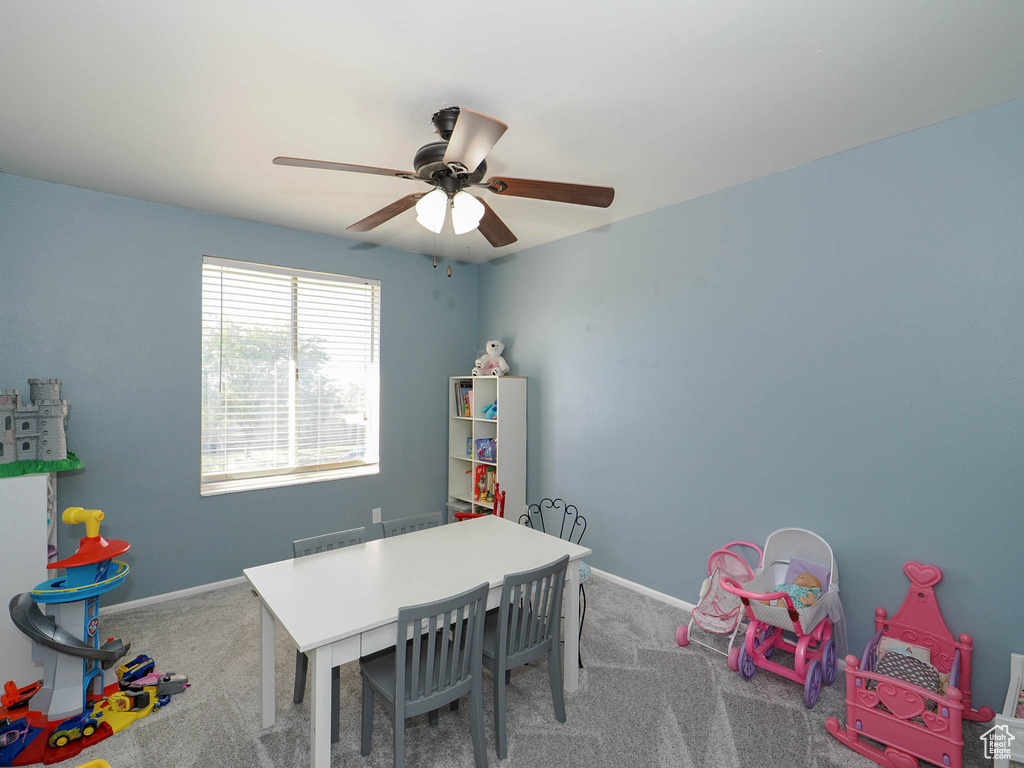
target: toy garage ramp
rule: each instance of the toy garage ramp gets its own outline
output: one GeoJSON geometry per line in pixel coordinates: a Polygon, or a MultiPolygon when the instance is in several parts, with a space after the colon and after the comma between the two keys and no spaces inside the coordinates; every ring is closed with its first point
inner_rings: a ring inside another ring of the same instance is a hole
{"type": "Polygon", "coordinates": [[[10,616],[17,628],[32,640],[61,653],[81,658],[93,659],[102,662],[103,667],[109,669],[128,652],[131,644],[125,645],[120,639],[112,640],[96,648],[57,625],[43,614],[32,598],[31,593],[22,593],[12,598],[9,605],[10,616]]]}

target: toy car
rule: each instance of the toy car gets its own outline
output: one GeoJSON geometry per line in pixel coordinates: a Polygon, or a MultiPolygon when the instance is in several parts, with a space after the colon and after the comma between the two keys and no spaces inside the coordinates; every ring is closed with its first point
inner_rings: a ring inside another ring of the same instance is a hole
{"type": "Polygon", "coordinates": [[[91,736],[96,730],[98,726],[97,720],[93,719],[91,711],[87,711],[60,723],[52,733],[48,741],[49,747],[63,747],[71,741],[79,738],[91,736]]]}
{"type": "Polygon", "coordinates": [[[135,682],[141,678],[154,672],[155,668],[155,663],[152,658],[145,654],[141,654],[134,659],[120,666],[117,671],[117,676],[119,681],[122,685],[135,682]]]}

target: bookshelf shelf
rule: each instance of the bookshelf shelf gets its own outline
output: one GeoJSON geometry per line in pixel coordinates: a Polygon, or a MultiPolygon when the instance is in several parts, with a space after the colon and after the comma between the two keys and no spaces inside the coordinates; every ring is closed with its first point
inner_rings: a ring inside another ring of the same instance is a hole
{"type": "Polygon", "coordinates": [[[515,519],[525,507],[526,473],[526,409],[527,379],[523,377],[482,377],[462,376],[449,379],[449,511],[488,512],[494,509],[493,499],[487,495],[496,480],[506,495],[506,516],[513,515],[515,519]],[[483,415],[484,408],[497,403],[497,419],[488,418],[483,415]],[[478,447],[487,448],[493,439],[494,454],[478,453],[478,447]],[[476,494],[478,485],[483,488],[476,494]]]}

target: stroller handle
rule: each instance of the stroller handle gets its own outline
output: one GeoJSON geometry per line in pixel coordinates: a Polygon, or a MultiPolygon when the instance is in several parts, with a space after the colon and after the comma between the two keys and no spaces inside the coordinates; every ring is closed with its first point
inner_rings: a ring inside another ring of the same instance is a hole
{"type": "Polygon", "coordinates": [[[758,553],[759,557],[757,568],[761,568],[763,564],[763,551],[761,547],[753,543],[745,541],[731,541],[723,546],[722,548],[727,550],[734,546],[742,546],[754,549],[758,553]]]}
{"type": "Polygon", "coordinates": [[[728,576],[722,576],[719,581],[723,589],[741,598],[747,608],[749,616],[753,619],[753,612],[749,605],[750,600],[771,602],[779,599],[783,600],[788,610],[790,619],[793,623],[795,631],[799,634],[804,634],[800,624],[799,615],[796,609],[791,596],[787,592],[757,593],[748,591],[734,579],[728,576]]]}

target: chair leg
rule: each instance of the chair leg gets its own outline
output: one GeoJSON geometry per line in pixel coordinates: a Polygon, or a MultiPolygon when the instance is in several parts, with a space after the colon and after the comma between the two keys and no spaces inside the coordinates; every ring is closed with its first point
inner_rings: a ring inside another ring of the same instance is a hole
{"type": "Polygon", "coordinates": [[[308,658],[305,654],[297,650],[296,653],[296,662],[293,700],[296,705],[303,702],[306,677],[307,673],[308,658]]]}
{"type": "Polygon", "coordinates": [[[561,665],[561,654],[558,646],[553,645],[548,653],[548,662],[550,682],[556,720],[561,723],[566,723],[566,718],[564,704],[563,683],[561,665]]]}
{"type": "Polygon", "coordinates": [[[331,695],[331,743],[339,743],[340,721],[340,667],[332,667],[331,695]]]}
{"type": "Polygon", "coordinates": [[[584,586],[581,582],[580,587],[580,601],[581,607],[580,622],[578,644],[578,665],[579,669],[583,669],[581,650],[582,631],[586,612],[586,598],[584,586]]]}
{"type": "Polygon", "coordinates": [[[431,710],[428,714],[428,724],[433,727],[438,725],[439,721],[439,709],[434,709],[436,710],[431,710]]]}
{"type": "Polygon", "coordinates": [[[450,703],[450,710],[454,712],[459,710],[459,700],[457,699],[450,703]]]}
{"type": "Polygon", "coordinates": [[[470,693],[470,723],[476,768],[487,768],[487,755],[482,701],[483,696],[481,675],[478,674],[470,693]]]}
{"type": "Polygon", "coordinates": [[[509,670],[502,671],[500,664],[493,678],[494,715],[495,721],[495,739],[496,751],[499,759],[505,759],[507,755],[506,710],[506,687],[509,677],[509,670]]]}
{"type": "Polygon", "coordinates": [[[404,754],[405,720],[404,716],[400,718],[396,712],[394,724],[394,768],[404,768],[404,754]]]}
{"type": "Polygon", "coordinates": [[[365,757],[370,756],[374,710],[374,694],[367,680],[363,678],[362,706],[361,729],[361,755],[365,757]]]}

